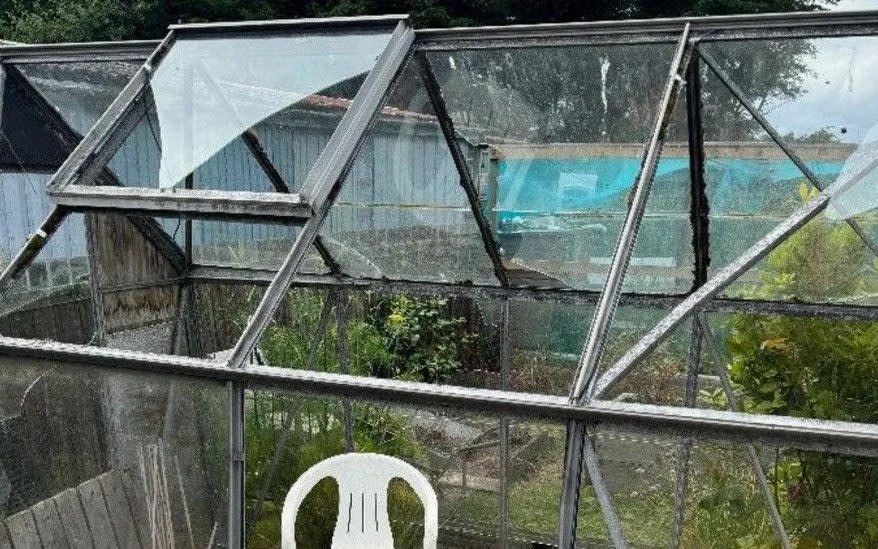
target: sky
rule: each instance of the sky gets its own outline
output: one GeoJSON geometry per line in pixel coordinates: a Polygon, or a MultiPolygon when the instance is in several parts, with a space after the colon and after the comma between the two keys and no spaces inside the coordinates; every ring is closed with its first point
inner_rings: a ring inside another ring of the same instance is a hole
{"type": "MultiPolygon", "coordinates": [[[[844,142],[860,143],[866,135],[878,125],[878,42],[878,37],[856,37],[852,38],[832,38],[812,40],[817,52],[807,62],[810,74],[804,77],[802,82],[805,92],[795,100],[770,106],[765,113],[771,122],[784,134],[788,132],[804,135],[826,128],[844,142]]],[[[832,11],[878,10],[878,0],[841,0],[837,5],[832,7],[832,11]]]]}
{"type": "Polygon", "coordinates": [[[841,0],[838,5],[832,8],[834,10],[859,10],[878,9],[878,0],[841,0]]]}

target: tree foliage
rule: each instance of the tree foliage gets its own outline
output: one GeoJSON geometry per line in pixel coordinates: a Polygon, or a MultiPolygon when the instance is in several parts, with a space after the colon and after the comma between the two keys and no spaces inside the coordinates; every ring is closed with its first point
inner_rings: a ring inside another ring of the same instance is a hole
{"type": "MultiPolygon", "coordinates": [[[[768,316],[732,315],[726,344],[730,354],[730,376],[742,392],[746,409],[751,412],[872,423],[878,420],[878,372],[875,368],[875,357],[878,352],[878,324],[871,322],[780,316],[768,316]]],[[[878,479],[870,459],[791,450],[780,457],[774,481],[783,487],[791,517],[788,525],[804,547],[875,547],[878,542],[878,479]]],[[[876,259],[848,225],[818,218],[803,227],[768,256],[760,271],[760,282],[751,289],[747,297],[814,302],[859,302],[876,296],[876,259]]],[[[813,197],[815,192],[803,183],[800,190],[803,201],[813,197]]]]}
{"type": "Polygon", "coordinates": [[[397,13],[410,13],[416,26],[437,27],[572,21],[650,17],[813,10],[826,3],[813,0],[673,0],[665,3],[646,0],[598,0],[591,2],[572,0],[12,0],[0,18],[0,38],[30,43],[151,38],[161,37],[169,24],[180,22],[198,22],[397,13]]]}

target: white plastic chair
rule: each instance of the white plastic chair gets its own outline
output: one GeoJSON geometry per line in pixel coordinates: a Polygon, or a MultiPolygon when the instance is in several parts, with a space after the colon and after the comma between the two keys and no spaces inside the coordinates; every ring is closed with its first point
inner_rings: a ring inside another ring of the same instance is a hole
{"type": "Polygon", "coordinates": [[[332,549],[393,549],[393,539],[387,511],[387,493],[389,482],[396,477],[408,483],[422,502],[424,509],[424,549],[433,549],[437,548],[438,526],[438,501],[434,490],[426,478],[416,469],[402,460],[389,456],[370,453],[348,453],[329,458],[311,467],[295,482],[286,496],[281,519],[282,549],[295,549],[295,520],[300,506],[306,496],[321,479],[328,477],[334,477],[338,483],[339,497],[339,507],[332,542],[332,549]]]}

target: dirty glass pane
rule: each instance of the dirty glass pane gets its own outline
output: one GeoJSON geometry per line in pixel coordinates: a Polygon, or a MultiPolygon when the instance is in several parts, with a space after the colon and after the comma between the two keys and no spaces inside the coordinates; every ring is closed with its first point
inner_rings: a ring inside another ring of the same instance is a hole
{"type": "Polygon", "coordinates": [[[135,73],[142,63],[133,61],[107,61],[103,62],[49,63],[31,63],[16,65],[16,69],[20,70],[30,84],[40,93],[72,128],[81,135],[85,135],[135,73]]]}
{"type": "MultiPolygon", "coordinates": [[[[291,249],[298,233],[298,228],[289,225],[203,220],[192,220],[193,240],[193,263],[200,265],[212,265],[254,269],[277,270],[291,249]]],[[[329,272],[317,251],[312,248],[301,265],[299,272],[321,274],[329,272]]]]}
{"type": "MultiPolygon", "coordinates": [[[[873,85],[872,59],[878,48],[878,37],[848,37],[831,38],[731,41],[706,43],[703,48],[717,61],[770,122],[824,183],[831,183],[837,176],[843,164],[858,145],[875,139],[870,137],[878,120],[876,102],[878,91],[873,85]]],[[[708,112],[705,124],[713,122],[708,112]]]]}
{"type": "MultiPolygon", "coordinates": [[[[247,392],[246,423],[248,464],[247,493],[247,529],[249,546],[277,546],[280,539],[280,514],[287,492],[306,470],[321,461],[351,449],[395,457],[411,465],[425,477],[438,497],[439,547],[465,547],[495,539],[498,531],[499,443],[498,431],[499,420],[471,413],[406,407],[356,401],[309,397],[284,391],[255,388],[247,392]]],[[[351,520],[352,531],[373,527],[371,521],[361,525],[361,514],[371,520],[374,516],[375,497],[387,497],[388,522],[377,516],[378,529],[392,536],[395,547],[423,547],[424,510],[419,498],[405,481],[391,481],[387,494],[369,494],[361,501],[360,495],[348,501],[353,488],[329,478],[316,484],[299,508],[296,518],[296,539],[301,547],[329,547],[337,521],[351,520]]]]}
{"type": "Polygon", "coordinates": [[[418,295],[335,288],[294,287],[288,292],[258,343],[262,361],[272,366],[338,373],[485,388],[500,388],[499,339],[499,300],[481,299],[442,295],[441,288],[435,295],[418,295]]]}
{"type": "Polygon", "coordinates": [[[206,546],[226,543],[228,502],[226,496],[228,443],[227,390],[223,384],[175,377],[105,370],[74,364],[6,357],[1,359],[0,447],[3,455],[0,471],[0,517],[16,547],[71,546],[142,547],[183,545],[206,546]]]}
{"type": "MultiPolygon", "coordinates": [[[[66,218],[46,245],[27,267],[0,292],[0,334],[7,336],[50,340],[71,343],[88,343],[93,340],[95,310],[90,285],[92,274],[88,258],[85,219],[83,214],[71,214],[66,218]]],[[[27,209],[5,210],[4,231],[8,249],[4,249],[3,264],[7,264],[23,245],[30,231],[41,223],[43,215],[48,211],[48,204],[44,203],[45,212],[37,211],[38,217],[31,223],[26,223],[27,209]]],[[[37,199],[27,199],[26,187],[11,185],[3,187],[7,201],[22,199],[18,206],[25,204],[38,210],[41,205],[37,199]]]]}
{"type": "MultiPolygon", "coordinates": [[[[169,188],[179,184],[190,173],[207,162],[247,130],[271,118],[291,132],[293,123],[303,124],[318,118],[327,118],[324,125],[317,124],[317,133],[331,133],[340,118],[331,113],[346,110],[354,94],[386,44],[390,33],[383,30],[287,35],[236,36],[225,38],[184,38],[177,41],[152,76],[149,85],[156,108],[157,130],[162,152],[157,179],[159,188],[169,188]],[[320,113],[329,113],[330,117],[320,117],[320,113]]],[[[309,165],[313,158],[299,160],[309,165]]]]}
{"type": "MultiPolygon", "coordinates": [[[[778,509],[781,523],[792,547],[869,545],[877,539],[869,525],[876,510],[876,494],[872,480],[878,471],[875,458],[777,447],[665,437],[644,432],[600,428],[595,431],[594,438],[602,476],[609,491],[626,541],[634,546],[729,547],[780,547],[778,528],[769,511],[772,504],[778,509]],[[760,475],[765,481],[764,488],[759,482],[760,475]]],[[[580,499],[580,525],[584,517],[591,526],[583,533],[606,532],[592,488],[585,480],[580,499]]]]}
{"type": "MultiPolygon", "coordinates": [[[[173,263],[161,250],[173,240],[158,229],[151,218],[137,218],[118,215],[73,213],[68,215],[37,256],[0,294],[0,334],[5,336],[107,346],[116,349],[201,357],[216,357],[232,348],[262,296],[265,287],[249,287],[235,284],[207,283],[184,285],[173,263]],[[143,232],[151,226],[150,238],[143,232]]],[[[15,218],[6,212],[6,240],[21,238],[21,242],[12,242],[16,254],[26,235],[16,233],[15,218]]],[[[12,199],[13,186],[6,186],[6,194],[12,199]]],[[[10,257],[4,254],[4,265],[10,257]]]]}
{"type": "MultiPolygon", "coordinates": [[[[643,46],[598,46],[460,51],[431,54],[431,60],[457,131],[471,144],[483,144],[478,173],[486,213],[495,231],[514,285],[600,289],[627,210],[627,197],[639,170],[644,145],[655,122],[655,109],[666,81],[673,52],[672,44],[643,46]]],[[[673,115],[668,145],[659,165],[653,193],[626,287],[632,291],[682,293],[691,285],[691,237],[688,222],[688,157],[686,143],[685,108],[679,106],[673,115]]]]}
{"type": "MultiPolygon", "coordinates": [[[[354,276],[444,282],[468,282],[494,285],[498,283],[450,152],[420,76],[416,62],[412,61],[405,68],[377,122],[370,131],[351,171],[321,230],[325,241],[332,251],[338,250],[342,272],[354,276]]],[[[475,147],[461,140],[459,145],[468,160],[476,153],[475,147]]]]}

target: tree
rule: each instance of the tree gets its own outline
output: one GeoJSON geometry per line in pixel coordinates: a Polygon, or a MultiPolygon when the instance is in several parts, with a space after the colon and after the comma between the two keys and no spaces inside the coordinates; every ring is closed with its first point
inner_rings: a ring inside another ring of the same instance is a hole
{"type": "Polygon", "coordinates": [[[554,22],[698,15],[814,10],[837,1],[791,0],[674,0],[667,2],[644,0],[600,0],[589,2],[573,0],[212,0],[14,0],[0,17],[0,38],[30,43],[151,38],[160,38],[171,23],[398,13],[411,13],[415,26],[436,27],[554,22]]]}

